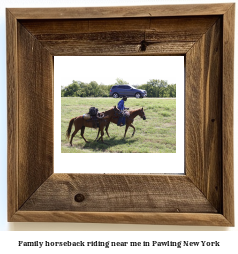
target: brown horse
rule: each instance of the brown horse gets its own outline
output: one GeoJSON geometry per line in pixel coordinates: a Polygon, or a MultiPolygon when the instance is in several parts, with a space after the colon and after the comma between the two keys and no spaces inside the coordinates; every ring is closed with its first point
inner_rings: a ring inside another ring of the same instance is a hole
{"type": "MultiPolygon", "coordinates": [[[[135,132],[135,128],[132,124],[134,120],[135,117],[139,115],[143,120],[146,120],[146,117],[143,108],[139,108],[141,109],[131,110],[129,112],[130,116],[128,117],[126,117],[126,125],[124,137],[125,139],[127,131],[129,127],[132,127],[134,129],[133,132],[132,137],[134,136],[135,132]]],[[[110,122],[114,122],[112,123],[117,124],[119,116],[117,112],[116,114],[113,115],[110,121],[106,126],[105,130],[108,136],[109,137],[110,137],[108,131],[109,126],[110,122]]],[[[99,130],[98,133],[97,138],[99,135],[99,130]]]]}
{"type": "Polygon", "coordinates": [[[79,130],[81,130],[81,135],[85,142],[89,142],[85,139],[84,134],[85,127],[94,128],[99,128],[99,132],[101,132],[101,136],[100,138],[104,143],[103,138],[104,132],[103,130],[105,126],[109,123],[110,123],[112,117],[116,112],[120,112],[119,111],[115,105],[114,107],[102,113],[104,113],[104,117],[102,118],[97,120],[98,124],[98,126],[96,125],[94,120],[85,120],[82,115],[71,119],[69,123],[68,130],[67,128],[66,135],[68,139],[69,139],[71,131],[73,124],[75,127],[75,129],[71,136],[71,137],[70,143],[72,147],[72,140],[79,130]]]}

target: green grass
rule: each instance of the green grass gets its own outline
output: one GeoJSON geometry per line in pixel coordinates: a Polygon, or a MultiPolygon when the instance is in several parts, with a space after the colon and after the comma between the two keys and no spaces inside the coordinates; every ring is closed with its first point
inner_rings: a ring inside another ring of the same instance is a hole
{"type": "MultiPolygon", "coordinates": [[[[129,127],[125,140],[124,138],[125,126],[119,127],[112,123],[110,123],[109,129],[110,139],[105,132],[104,137],[105,145],[101,142],[94,142],[98,130],[89,128],[86,127],[84,135],[85,137],[90,143],[85,143],[85,142],[80,135],[80,130],[73,139],[73,146],[71,147],[65,135],[70,119],[88,112],[90,107],[94,106],[98,108],[100,112],[107,110],[118,103],[119,99],[107,98],[91,98],[69,97],[61,97],[61,153],[90,153],[94,152],[105,153],[176,153],[176,99],[143,98],[143,99],[128,98],[125,105],[131,109],[136,109],[142,107],[145,109],[146,120],[141,119],[139,116],[136,117],[133,124],[136,129],[135,135],[132,137],[133,129],[129,127]]],[[[74,131],[74,126],[71,133],[74,131]]]]}

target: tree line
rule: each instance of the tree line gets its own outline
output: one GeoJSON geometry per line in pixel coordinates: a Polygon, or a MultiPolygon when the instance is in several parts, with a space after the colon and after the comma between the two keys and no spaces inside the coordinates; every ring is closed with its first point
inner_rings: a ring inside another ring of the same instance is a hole
{"type": "MultiPolygon", "coordinates": [[[[109,85],[100,84],[100,85],[95,81],[91,81],[90,83],[86,83],[79,81],[72,80],[74,81],[66,87],[61,87],[61,97],[109,97],[110,89],[115,85],[121,85],[128,84],[128,82],[118,78],[115,84],[109,85]]],[[[176,84],[168,84],[167,81],[156,79],[152,79],[145,84],[139,85],[133,85],[133,87],[140,89],[142,89],[147,91],[147,97],[161,97],[159,98],[168,97],[176,97],[176,84]]]]}

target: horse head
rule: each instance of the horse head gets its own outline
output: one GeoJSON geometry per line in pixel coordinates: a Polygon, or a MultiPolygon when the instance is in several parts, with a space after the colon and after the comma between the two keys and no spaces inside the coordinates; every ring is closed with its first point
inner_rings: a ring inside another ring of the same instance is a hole
{"type": "Polygon", "coordinates": [[[139,111],[139,116],[144,120],[146,120],[146,117],[143,109],[142,107],[139,111]]]}

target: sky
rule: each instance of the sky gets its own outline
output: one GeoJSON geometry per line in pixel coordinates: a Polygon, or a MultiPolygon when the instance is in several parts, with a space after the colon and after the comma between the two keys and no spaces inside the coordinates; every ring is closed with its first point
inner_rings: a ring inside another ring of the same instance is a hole
{"type": "Polygon", "coordinates": [[[132,85],[139,85],[147,83],[149,80],[154,79],[166,80],[170,84],[184,84],[184,56],[57,56],[54,57],[55,75],[55,86],[66,86],[72,83],[73,80],[80,81],[87,83],[95,81],[99,84],[111,85],[115,83],[117,78],[122,79],[132,85]]]}

